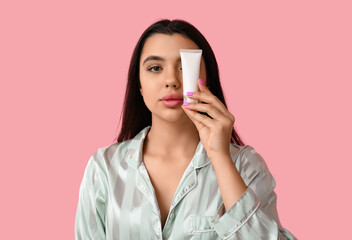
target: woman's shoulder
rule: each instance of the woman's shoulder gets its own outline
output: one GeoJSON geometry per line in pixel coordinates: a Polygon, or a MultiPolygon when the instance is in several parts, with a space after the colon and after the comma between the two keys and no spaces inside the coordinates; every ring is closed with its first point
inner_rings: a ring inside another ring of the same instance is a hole
{"type": "Polygon", "coordinates": [[[255,149],[250,145],[239,145],[235,143],[231,143],[230,146],[230,152],[232,157],[237,157],[250,153],[256,153],[255,149]]]}
{"type": "Polygon", "coordinates": [[[252,189],[256,194],[260,201],[266,201],[268,196],[276,186],[276,182],[269,169],[267,164],[263,158],[253,147],[249,145],[241,146],[235,144],[231,144],[232,155],[232,159],[236,167],[247,186],[251,186],[252,189]]]}
{"type": "Polygon", "coordinates": [[[96,164],[102,169],[108,167],[108,169],[112,165],[117,165],[121,164],[121,160],[125,159],[126,154],[130,148],[131,139],[126,141],[114,143],[106,146],[100,147],[93,153],[90,159],[90,161],[94,162],[94,164],[96,164]]]}
{"type": "Polygon", "coordinates": [[[266,171],[267,169],[267,165],[265,161],[261,155],[255,150],[253,146],[249,145],[244,145],[244,146],[236,144],[237,143],[231,143],[230,146],[230,151],[232,159],[236,166],[239,170],[247,170],[251,169],[252,170],[256,169],[256,171],[266,171]]]}

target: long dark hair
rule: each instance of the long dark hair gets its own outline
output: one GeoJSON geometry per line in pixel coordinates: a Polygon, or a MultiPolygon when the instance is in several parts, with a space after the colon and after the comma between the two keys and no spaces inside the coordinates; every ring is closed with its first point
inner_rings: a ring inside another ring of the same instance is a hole
{"type": "MultiPolygon", "coordinates": [[[[142,96],[140,92],[139,65],[141,53],[146,39],[152,35],[158,33],[171,35],[175,33],[181,34],[196,43],[199,48],[203,50],[202,55],[203,56],[206,68],[207,86],[212,93],[227,107],[225,101],[219,78],[218,65],[214,54],[208,42],[202,34],[192,25],[186,21],[177,19],[175,20],[162,19],[149,26],[142,34],[133,52],[128,73],[128,80],[124,99],[122,125],[120,133],[117,138],[117,142],[120,142],[128,140],[132,138],[144,128],[152,124],[152,120],[151,113],[145,104],[142,96]]],[[[231,142],[243,146],[245,145],[233,127],[231,138],[231,142]]]]}

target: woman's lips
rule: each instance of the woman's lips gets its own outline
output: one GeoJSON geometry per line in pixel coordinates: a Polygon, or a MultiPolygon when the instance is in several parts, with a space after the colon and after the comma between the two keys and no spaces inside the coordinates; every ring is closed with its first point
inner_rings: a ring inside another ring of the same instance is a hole
{"type": "Polygon", "coordinates": [[[170,99],[166,100],[162,100],[163,104],[167,107],[175,107],[183,104],[183,100],[181,99],[170,99]]]}

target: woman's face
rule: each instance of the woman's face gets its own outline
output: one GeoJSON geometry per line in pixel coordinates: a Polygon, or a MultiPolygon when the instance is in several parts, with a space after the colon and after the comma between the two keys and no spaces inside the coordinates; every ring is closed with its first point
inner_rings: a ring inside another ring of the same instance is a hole
{"type": "MultiPolygon", "coordinates": [[[[152,113],[153,117],[157,116],[167,121],[177,121],[181,118],[188,119],[188,117],[184,112],[180,105],[173,107],[166,107],[161,100],[166,95],[172,93],[183,95],[182,69],[181,66],[180,49],[199,49],[199,47],[190,39],[180,34],[176,33],[172,35],[162,34],[157,33],[150,36],[146,41],[142,50],[139,66],[140,74],[141,93],[145,103],[148,108],[152,113]],[[155,56],[152,58],[149,56],[155,56]]],[[[204,60],[202,56],[200,68],[200,77],[206,84],[206,73],[204,60]]]]}

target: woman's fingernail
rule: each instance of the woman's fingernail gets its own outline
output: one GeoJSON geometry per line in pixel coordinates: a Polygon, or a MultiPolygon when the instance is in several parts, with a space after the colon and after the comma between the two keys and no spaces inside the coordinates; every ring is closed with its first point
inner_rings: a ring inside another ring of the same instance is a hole
{"type": "Polygon", "coordinates": [[[199,78],[199,82],[203,85],[204,85],[204,83],[201,78],[199,78]]]}
{"type": "Polygon", "coordinates": [[[182,104],[186,106],[190,104],[191,103],[185,102],[182,104]]]}
{"type": "Polygon", "coordinates": [[[193,92],[187,92],[187,96],[192,96],[193,94],[193,92]]]}

